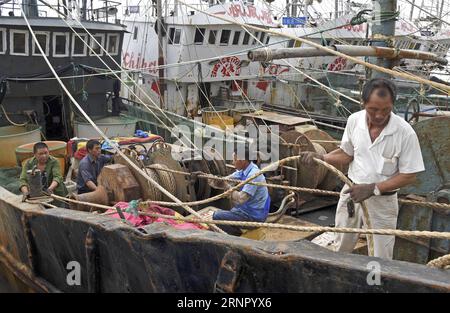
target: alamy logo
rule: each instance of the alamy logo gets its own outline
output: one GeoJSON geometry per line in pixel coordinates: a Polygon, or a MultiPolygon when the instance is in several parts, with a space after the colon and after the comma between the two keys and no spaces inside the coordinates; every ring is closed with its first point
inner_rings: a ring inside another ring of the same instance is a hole
{"type": "Polygon", "coordinates": [[[73,285],[80,286],[81,284],[81,267],[78,261],[71,261],[67,264],[66,269],[69,270],[69,271],[66,277],[66,281],[69,286],[75,286],[73,285]]]}
{"type": "Polygon", "coordinates": [[[192,129],[186,125],[178,125],[173,127],[171,133],[176,139],[173,145],[178,146],[177,149],[172,149],[172,157],[179,161],[196,157],[203,157],[209,161],[219,157],[225,160],[233,161],[235,152],[239,159],[244,159],[247,146],[250,154],[248,157],[254,160],[258,159],[262,164],[275,162],[279,160],[279,129],[278,125],[272,125],[269,127],[263,126],[247,125],[244,135],[229,130],[225,131],[217,127],[213,127],[209,125],[194,124],[196,128],[192,129]],[[210,153],[213,151],[217,153],[210,153]]]}
{"type": "Polygon", "coordinates": [[[377,286],[381,285],[381,268],[380,264],[376,261],[372,261],[367,264],[367,269],[370,271],[366,278],[366,281],[369,286],[372,286],[377,285],[377,286]]]}

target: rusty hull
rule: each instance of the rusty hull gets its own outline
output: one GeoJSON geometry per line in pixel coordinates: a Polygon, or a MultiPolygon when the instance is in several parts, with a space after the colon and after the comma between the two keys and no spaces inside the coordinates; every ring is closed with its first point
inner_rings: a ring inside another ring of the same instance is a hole
{"type": "Polygon", "coordinates": [[[178,230],[162,224],[149,225],[142,229],[135,229],[116,219],[84,212],[56,208],[43,211],[37,206],[21,203],[20,198],[0,188],[0,271],[5,275],[14,276],[22,291],[54,292],[231,292],[450,292],[450,272],[431,268],[421,265],[399,261],[386,261],[366,256],[335,253],[306,241],[284,243],[278,242],[262,242],[204,231],[178,230]],[[376,259],[381,265],[381,286],[370,286],[365,282],[368,274],[367,263],[376,259]],[[69,286],[66,281],[68,271],[66,267],[69,261],[78,261],[81,266],[81,285],[69,286]]]}

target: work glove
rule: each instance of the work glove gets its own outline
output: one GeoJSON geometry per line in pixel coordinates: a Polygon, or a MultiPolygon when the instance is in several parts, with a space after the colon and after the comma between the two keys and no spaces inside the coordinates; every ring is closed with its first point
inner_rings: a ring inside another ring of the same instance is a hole
{"type": "Polygon", "coordinates": [[[305,152],[301,152],[300,155],[300,162],[308,166],[311,166],[316,164],[314,160],[312,159],[316,158],[322,160],[323,160],[323,156],[315,152],[307,151],[305,152]]]}
{"type": "Polygon", "coordinates": [[[22,193],[22,202],[25,202],[28,198],[29,200],[30,196],[29,192],[26,192],[22,193]]]}
{"type": "Polygon", "coordinates": [[[44,191],[44,192],[49,195],[52,195],[54,192],[52,189],[48,188],[44,191]]]}
{"type": "Polygon", "coordinates": [[[371,184],[356,184],[351,187],[342,193],[346,194],[350,193],[350,195],[352,199],[355,203],[359,203],[371,197],[374,193],[375,183],[371,184]]]}

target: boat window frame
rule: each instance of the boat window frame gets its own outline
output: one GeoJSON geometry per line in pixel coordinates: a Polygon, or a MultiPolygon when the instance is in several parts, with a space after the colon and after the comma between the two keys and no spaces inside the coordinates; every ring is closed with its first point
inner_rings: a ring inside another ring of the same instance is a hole
{"type": "Polygon", "coordinates": [[[92,36],[90,39],[90,43],[89,43],[91,48],[89,52],[89,55],[92,56],[103,56],[104,52],[104,50],[100,48],[100,52],[98,53],[94,53],[93,49],[94,49],[93,43],[97,44],[94,41],[94,39],[95,38],[98,41],[96,37],[101,37],[102,39],[100,43],[100,46],[104,48],[105,48],[105,34],[103,33],[96,33],[92,35],[92,36]]]}
{"type": "Polygon", "coordinates": [[[250,43],[251,36],[250,35],[249,31],[245,31],[244,33],[243,42],[242,40],[242,45],[249,45],[250,43]]]}
{"type": "Polygon", "coordinates": [[[181,44],[182,34],[182,29],[180,28],[175,28],[173,39],[173,45],[179,45],[181,44]],[[176,41],[177,37],[177,32],[179,32],[178,42],[176,41]]]}
{"type": "Polygon", "coordinates": [[[119,55],[120,41],[120,34],[114,33],[108,33],[106,37],[106,50],[110,56],[115,56],[119,55]],[[109,51],[109,47],[110,39],[111,37],[115,37],[117,38],[115,46],[115,53],[113,53],[109,51]]]}
{"type": "Polygon", "coordinates": [[[228,46],[230,41],[231,35],[231,30],[227,29],[222,29],[221,32],[219,43],[220,46],[228,46]],[[228,37],[225,44],[225,42],[222,42],[222,40],[224,32],[228,32],[228,37]]]}
{"type": "Polygon", "coordinates": [[[239,44],[241,40],[241,31],[235,31],[233,36],[232,45],[239,45],[239,44]],[[235,40],[237,35],[237,37],[238,37],[236,42],[235,40]]]}
{"type": "Polygon", "coordinates": [[[7,48],[8,48],[7,45],[7,29],[5,28],[0,28],[0,32],[4,33],[3,34],[2,42],[3,50],[4,51],[0,51],[0,54],[6,54],[7,48]]]}
{"type": "Polygon", "coordinates": [[[68,57],[70,54],[70,33],[66,32],[53,32],[52,39],[53,40],[52,45],[52,52],[53,52],[52,56],[56,58],[68,57]],[[59,36],[65,36],[66,38],[66,45],[65,43],[66,50],[65,48],[66,52],[65,54],[56,54],[56,37],[59,36]]]}
{"type": "Polygon", "coordinates": [[[168,31],[168,43],[169,45],[173,45],[175,34],[175,27],[170,27],[168,31]]]}
{"type": "Polygon", "coordinates": [[[133,40],[138,40],[138,35],[139,29],[137,25],[135,26],[134,27],[133,36],[133,40]]]}
{"type": "MultiPolygon", "coordinates": [[[[48,31],[35,31],[35,35],[44,35],[46,36],[46,40],[45,47],[40,46],[44,49],[44,51],[46,56],[49,56],[50,52],[50,34],[52,34],[48,31]]],[[[36,45],[35,41],[33,39],[31,43],[32,45],[32,51],[31,55],[34,56],[40,56],[42,55],[36,45]]]]}
{"type": "Polygon", "coordinates": [[[254,45],[259,44],[259,41],[260,33],[261,32],[257,31],[253,34],[252,39],[252,44],[250,45],[254,45]]]}
{"type": "Polygon", "coordinates": [[[265,40],[266,33],[262,31],[260,35],[259,40],[260,44],[264,44],[264,40],[265,40]]]}
{"type": "Polygon", "coordinates": [[[217,36],[218,30],[209,29],[211,30],[209,30],[208,39],[208,45],[216,45],[217,41],[217,36]],[[211,42],[211,37],[212,39],[211,34],[214,33],[214,42],[211,42]]]}
{"type": "Polygon", "coordinates": [[[194,40],[194,44],[197,45],[203,45],[204,41],[205,41],[206,33],[206,28],[200,27],[195,27],[194,40]],[[199,33],[201,37],[201,41],[197,41],[197,36],[199,33]]]}
{"type": "MultiPolygon", "coordinates": [[[[83,53],[81,54],[75,54],[75,40],[78,39],[79,39],[77,35],[77,34],[73,33],[72,40],[72,47],[71,52],[73,57],[83,57],[87,56],[87,44],[83,43],[83,53]]],[[[84,37],[84,42],[90,43],[89,42],[89,38],[87,33],[80,33],[78,34],[80,37],[84,37]]]]}
{"type": "Polygon", "coordinates": [[[29,33],[27,30],[11,29],[10,30],[10,55],[19,56],[29,56],[29,33]],[[25,34],[25,51],[24,53],[20,53],[14,52],[14,33],[25,34]]]}

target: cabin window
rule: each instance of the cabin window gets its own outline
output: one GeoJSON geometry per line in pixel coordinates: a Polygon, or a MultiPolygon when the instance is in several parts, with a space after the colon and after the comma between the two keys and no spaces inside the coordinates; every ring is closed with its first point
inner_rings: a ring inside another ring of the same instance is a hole
{"type": "Polygon", "coordinates": [[[69,56],[69,33],[53,33],[53,56],[56,57],[65,57],[69,56]]]}
{"type": "Polygon", "coordinates": [[[86,34],[79,34],[78,38],[77,34],[73,34],[72,41],[72,56],[85,56],[87,55],[87,51],[88,35],[86,34]]]}
{"type": "Polygon", "coordinates": [[[270,38],[269,34],[266,38],[266,42],[264,43],[268,44],[270,39],[270,38]]]}
{"type": "Polygon", "coordinates": [[[255,45],[257,42],[257,40],[259,36],[259,32],[255,32],[254,37],[252,44],[253,45],[255,45]]]}
{"type": "Polygon", "coordinates": [[[236,31],[234,34],[233,40],[232,44],[234,45],[238,45],[239,43],[241,33],[240,31],[236,31]]]}
{"type": "Polygon", "coordinates": [[[110,55],[114,56],[119,54],[119,45],[120,39],[119,34],[108,34],[107,37],[107,51],[110,55]]]}
{"type": "Polygon", "coordinates": [[[29,48],[28,41],[29,34],[27,31],[19,30],[11,30],[10,35],[10,44],[11,50],[10,54],[15,55],[28,56],[29,52],[29,48]]]}
{"type": "Polygon", "coordinates": [[[176,44],[180,44],[181,38],[181,29],[175,29],[175,33],[173,43],[176,44]]]}
{"type": "Polygon", "coordinates": [[[243,44],[242,42],[243,45],[247,45],[249,44],[250,36],[249,32],[245,32],[243,40],[243,44]]]}
{"type": "Polygon", "coordinates": [[[6,29],[0,29],[0,54],[5,54],[6,52],[7,43],[6,42],[6,29]]]}
{"type": "Polygon", "coordinates": [[[194,43],[199,45],[203,44],[204,40],[205,34],[206,29],[204,28],[196,28],[194,39],[194,43]]]}
{"type": "MultiPolygon", "coordinates": [[[[49,56],[50,32],[38,32],[38,31],[34,33],[39,44],[44,51],[47,57],[48,56],[49,56]]],[[[33,40],[32,46],[33,45],[32,55],[38,56],[42,56],[35,41],[33,40]]]]}
{"type": "Polygon", "coordinates": [[[289,40],[287,44],[287,48],[291,48],[294,47],[295,40],[291,39],[292,40],[289,40]]]}
{"type": "Polygon", "coordinates": [[[171,44],[179,44],[181,39],[181,29],[170,28],[169,31],[169,39],[168,43],[171,44]]]}
{"type": "Polygon", "coordinates": [[[138,28],[136,25],[134,28],[133,36],[133,40],[137,40],[138,32],[138,28]]]}
{"type": "Polygon", "coordinates": [[[95,55],[102,56],[103,54],[103,50],[104,49],[100,48],[105,46],[104,42],[105,40],[105,35],[103,34],[95,34],[92,39],[92,36],[91,39],[91,43],[90,45],[92,49],[90,52],[90,55],[95,55]]]}
{"type": "Polygon", "coordinates": [[[208,42],[209,44],[214,45],[216,44],[217,30],[210,30],[209,35],[208,42]]]}
{"type": "Polygon", "coordinates": [[[231,33],[231,30],[222,30],[221,35],[220,41],[220,45],[228,45],[231,33]]]}
{"type": "Polygon", "coordinates": [[[175,32],[175,28],[171,28],[170,27],[169,32],[168,44],[173,44],[174,36],[175,32]]]}
{"type": "Polygon", "coordinates": [[[265,36],[266,35],[265,32],[261,32],[260,41],[263,45],[264,44],[265,36]]]}
{"type": "Polygon", "coordinates": [[[414,50],[419,50],[421,46],[421,43],[416,43],[414,47],[414,50]]]}

